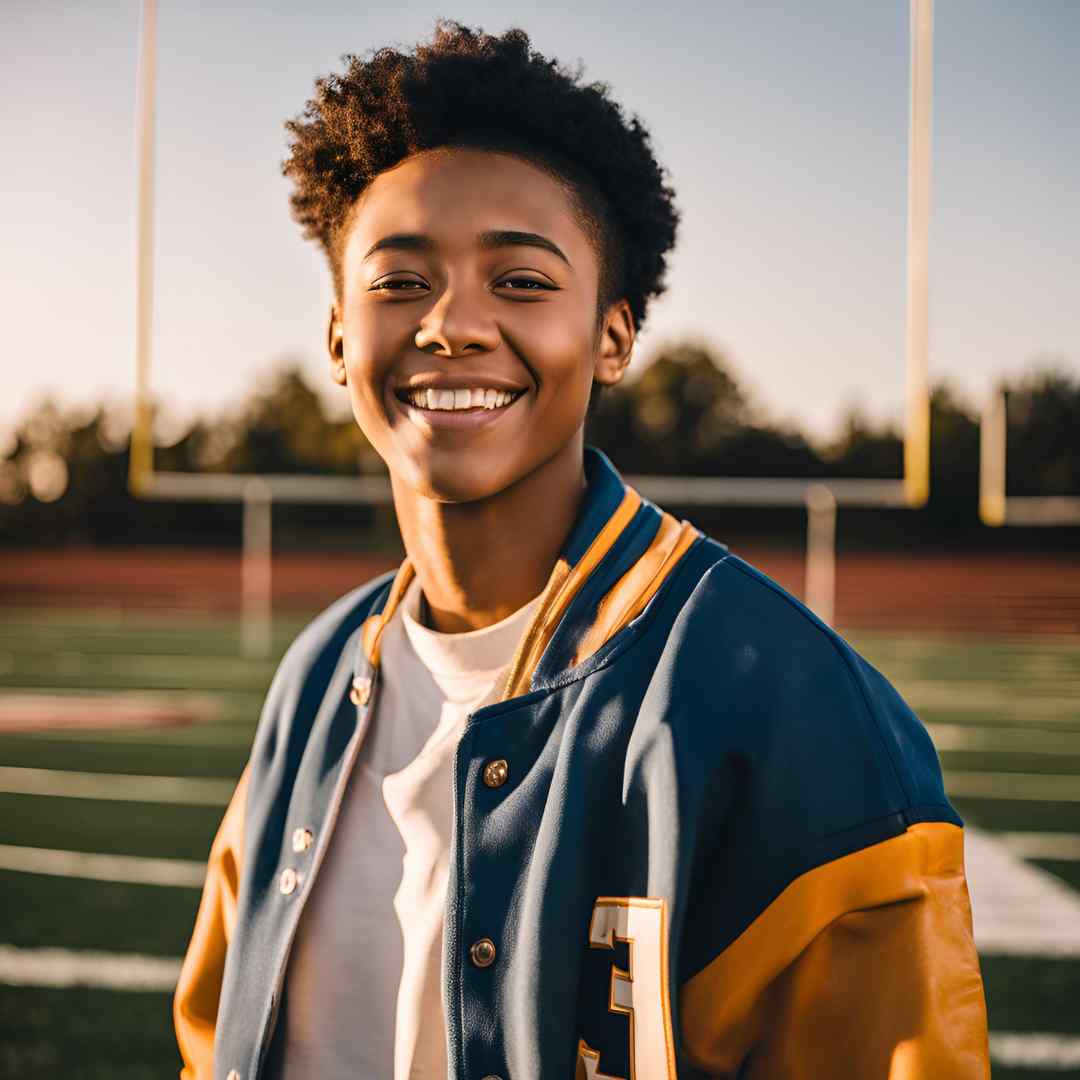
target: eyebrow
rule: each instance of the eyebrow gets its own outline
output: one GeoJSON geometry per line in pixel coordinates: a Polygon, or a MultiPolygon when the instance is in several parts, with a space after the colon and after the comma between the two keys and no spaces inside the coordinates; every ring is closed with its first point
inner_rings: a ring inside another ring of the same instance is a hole
{"type": "MultiPolygon", "coordinates": [[[[560,248],[551,240],[539,234],[525,231],[509,230],[491,230],[479,234],[478,239],[481,248],[489,249],[513,246],[530,246],[549,251],[570,266],[570,261],[560,248]]],[[[413,233],[397,233],[382,238],[372,245],[364,255],[364,261],[379,250],[432,251],[435,246],[431,238],[423,234],[413,233]]]]}

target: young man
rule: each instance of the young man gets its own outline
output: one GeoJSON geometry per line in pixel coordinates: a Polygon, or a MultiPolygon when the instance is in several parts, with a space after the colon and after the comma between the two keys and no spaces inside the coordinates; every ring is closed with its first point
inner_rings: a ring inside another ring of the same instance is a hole
{"type": "Polygon", "coordinates": [[[622,379],[650,297],[659,293],[677,217],[645,132],[606,95],[533,52],[520,30],[492,38],[448,22],[411,55],[382,50],[324,81],[291,132],[295,214],[327,251],[336,287],[328,337],[332,377],[347,390],[358,425],[386,462],[407,557],[400,567],[343,597],[297,638],[272,684],[248,762],[211,851],[207,882],[174,1003],[185,1077],[525,1080],[700,1077],[970,1080],[989,1076],[985,1011],[964,872],[962,823],[943,793],[937,758],[924,729],[885,679],[795,599],[709,537],[639,496],[582,433],[592,389],[622,379]]]}

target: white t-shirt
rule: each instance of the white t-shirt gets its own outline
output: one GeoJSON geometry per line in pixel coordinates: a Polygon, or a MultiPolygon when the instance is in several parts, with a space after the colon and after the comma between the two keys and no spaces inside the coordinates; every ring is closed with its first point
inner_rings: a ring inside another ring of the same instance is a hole
{"type": "Polygon", "coordinates": [[[445,1080],[447,1071],[441,961],[452,822],[452,772],[455,750],[469,712],[497,700],[507,668],[540,596],[496,624],[471,632],[444,634],[419,624],[420,584],[415,576],[381,636],[380,685],[370,726],[349,781],[335,830],[299,925],[286,973],[286,991],[268,1075],[275,1080],[445,1080]]]}

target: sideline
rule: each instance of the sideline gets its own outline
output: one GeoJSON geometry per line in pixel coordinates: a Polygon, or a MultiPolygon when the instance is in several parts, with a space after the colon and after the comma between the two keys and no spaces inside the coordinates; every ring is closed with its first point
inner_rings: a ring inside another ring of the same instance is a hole
{"type": "Polygon", "coordinates": [[[0,944],[0,983],[9,985],[60,988],[80,987],[147,992],[172,992],[180,975],[181,959],[151,956],[135,953],[112,953],[97,951],[76,951],[54,948],[20,948],[0,944]]]}
{"type": "Polygon", "coordinates": [[[1024,860],[993,835],[969,824],[965,829],[965,860],[973,913],[974,937],[980,954],[1061,958],[1080,958],[1080,894],[1059,878],[1024,860]]]}
{"type": "Polygon", "coordinates": [[[0,844],[0,870],[119,883],[190,888],[202,888],[206,873],[206,863],[174,859],[98,854],[0,844]]]}
{"type": "Polygon", "coordinates": [[[86,799],[226,807],[234,790],[236,780],[80,772],[5,766],[0,766],[0,793],[86,799]]]}

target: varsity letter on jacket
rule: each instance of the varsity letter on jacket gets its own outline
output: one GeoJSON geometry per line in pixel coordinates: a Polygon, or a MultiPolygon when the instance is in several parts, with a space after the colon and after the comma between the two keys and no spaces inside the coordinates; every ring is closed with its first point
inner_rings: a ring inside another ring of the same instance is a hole
{"type": "MultiPolygon", "coordinates": [[[[444,927],[444,998],[450,1080],[693,1080],[707,1076],[752,1080],[980,1080],[989,1076],[985,1007],[964,870],[962,822],[945,797],[936,753],[923,726],[885,678],[792,596],[722,546],[635,493],[598,449],[585,447],[587,489],[581,509],[516,653],[500,700],[473,712],[456,751],[451,868],[444,927]],[[485,783],[485,765],[506,761],[505,781],[485,783]]],[[[415,572],[408,561],[341,599],[312,623],[291,646],[271,686],[246,767],[213,845],[204,892],[175,998],[175,1022],[187,1080],[256,1080],[263,1068],[285,987],[284,975],[297,921],[334,833],[335,818],[379,688],[379,636],[415,572]]]]}

